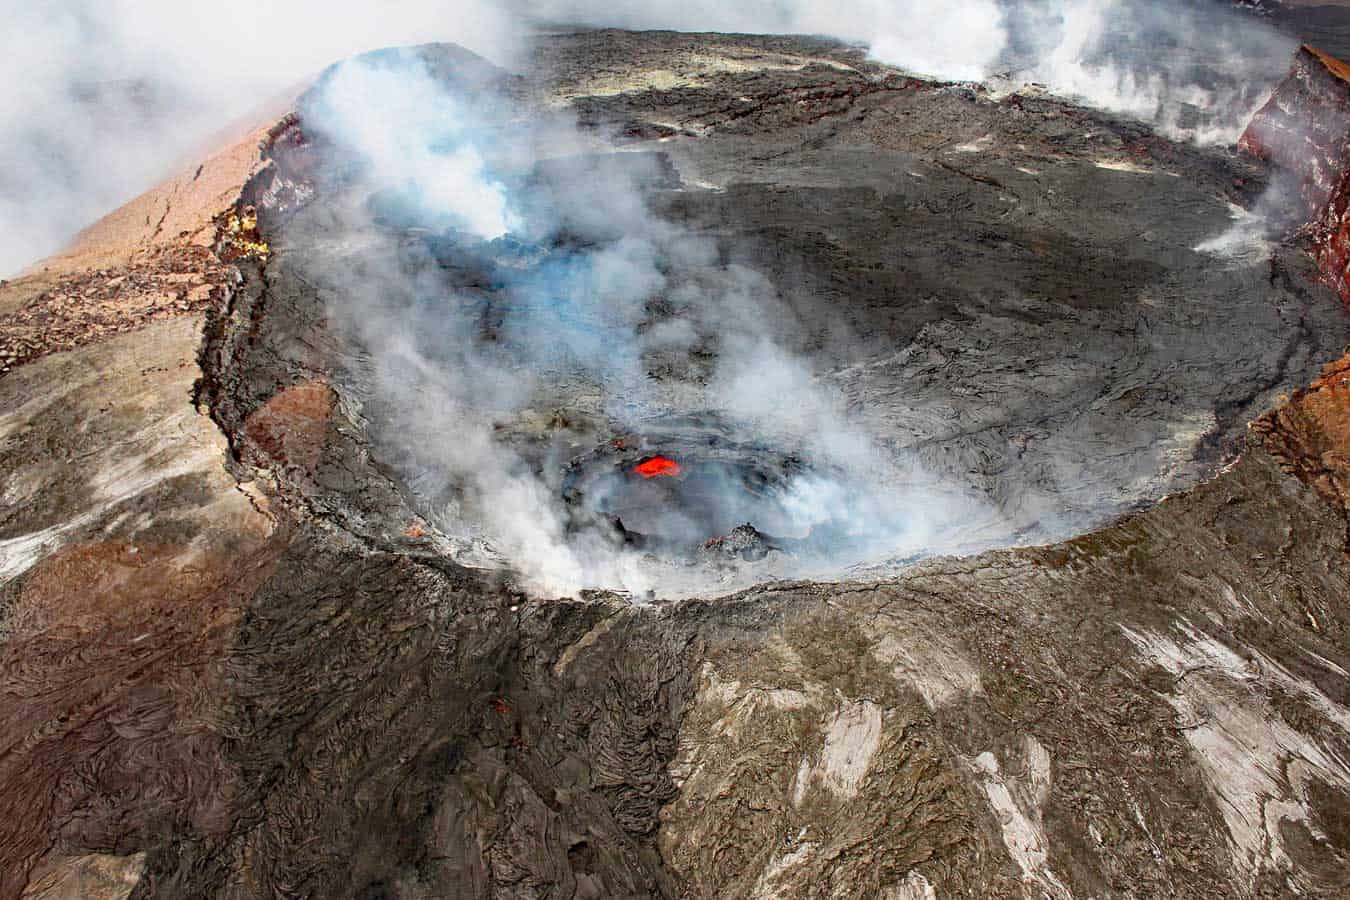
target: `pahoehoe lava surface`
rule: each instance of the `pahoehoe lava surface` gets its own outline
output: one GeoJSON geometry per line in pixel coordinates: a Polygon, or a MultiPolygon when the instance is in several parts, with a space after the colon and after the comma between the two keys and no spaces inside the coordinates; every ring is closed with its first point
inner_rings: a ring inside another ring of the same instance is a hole
{"type": "MultiPolygon", "coordinates": [[[[607,163],[637,168],[651,210],[717,242],[716,261],[762,273],[792,316],[771,326],[847,401],[852,414],[943,480],[981,494],[997,512],[985,554],[858,570],[850,580],[766,582],[730,596],[641,603],[603,589],[552,599],[517,590],[508,564],[467,566],[472,551],[436,529],[415,464],[391,451],[359,338],[336,327],[365,246],[409,248],[492,301],[495,286],[425,233],[386,217],[369,234],[334,229],[352,198],[300,113],[264,130],[239,200],[211,223],[211,253],[223,268],[201,336],[187,318],[28,362],[0,380],[0,564],[0,893],[7,895],[517,897],[1343,896],[1350,885],[1350,530],[1350,378],[1343,360],[1350,321],[1296,238],[1195,248],[1225,234],[1271,176],[1259,161],[1165,141],[1145,127],[1033,93],[1007,96],[909,78],[836,43],[804,38],[588,31],[542,35],[532,69],[511,79],[451,46],[412,50],[463,91],[487,83],[531,115],[574,115],[607,163]]],[[[555,385],[556,432],[594,413],[566,380],[555,385]]],[[[690,360],[655,360],[653,379],[690,378],[690,360]]],[[[613,435],[578,437],[578,454],[613,435]]]]}

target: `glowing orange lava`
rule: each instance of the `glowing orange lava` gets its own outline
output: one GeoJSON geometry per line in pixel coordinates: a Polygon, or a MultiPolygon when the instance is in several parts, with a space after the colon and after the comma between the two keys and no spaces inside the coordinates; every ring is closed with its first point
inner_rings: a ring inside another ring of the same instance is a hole
{"type": "Polygon", "coordinates": [[[655,456],[640,463],[635,467],[634,471],[641,476],[648,479],[661,476],[678,476],[681,470],[679,463],[672,459],[660,456],[655,456]]]}

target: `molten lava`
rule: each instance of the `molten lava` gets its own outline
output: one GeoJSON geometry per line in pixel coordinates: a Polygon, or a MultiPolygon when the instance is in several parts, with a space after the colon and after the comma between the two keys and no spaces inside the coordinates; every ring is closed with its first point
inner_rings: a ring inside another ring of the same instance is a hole
{"type": "Polygon", "coordinates": [[[679,463],[672,459],[660,456],[656,456],[638,463],[634,470],[639,475],[647,479],[663,476],[678,476],[681,470],[679,463]]]}

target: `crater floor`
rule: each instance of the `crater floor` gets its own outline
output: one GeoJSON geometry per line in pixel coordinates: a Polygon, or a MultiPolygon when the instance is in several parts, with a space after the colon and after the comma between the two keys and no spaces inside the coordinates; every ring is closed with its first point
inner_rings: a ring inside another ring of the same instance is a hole
{"type": "MultiPolygon", "coordinates": [[[[883,538],[808,559],[771,558],[700,580],[685,567],[648,566],[642,583],[669,597],[779,578],[886,572],[921,556],[1064,539],[1199,483],[1237,455],[1249,420],[1316,373],[1350,338],[1350,324],[1299,251],[1270,242],[1245,209],[1263,190],[1268,174],[1230,152],[1170,143],[1140,125],[1030,93],[996,98],[976,87],[916,81],[868,62],[855,49],[798,39],[602,32],[546,37],[525,80],[471,66],[466,77],[439,55],[430,64],[450,94],[496,92],[491,114],[464,113],[500,143],[524,145],[497,170],[508,198],[526,210],[521,230],[486,246],[428,222],[358,176],[331,177],[300,210],[275,216],[276,258],[268,265],[271,328],[327,329],[351,345],[336,362],[315,356],[310,343],[271,343],[253,367],[284,383],[301,365],[328,370],[367,423],[373,450],[408,488],[411,504],[474,561],[501,536],[477,524],[501,498],[490,486],[464,495],[456,486],[492,464],[485,454],[515,452],[546,494],[559,494],[566,463],[618,439],[659,454],[663,419],[722,417],[727,437],[846,469],[838,494],[859,507],[867,493],[897,513],[872,515],[883,538]],[[472,430],[473,415],[490,415],[493,447],[461,460],[445,436],[472,430]],[[864,466],[820,447],[819,430],[840,430],[878,455],[864,466]],[[612,285],[598,283],[600,265],[620,270],[612,285]],[[699,257],[666,244],[700,241],[699,257]],[[641,254],[623,245],[649,239],[641,254]]],[[[322,169],[352,155],[341,134],[296,152],[322,169]]],[[[330,131],[322,85],[308,99],[314,131],[330,131]]],[[[538,539],[514,547],[508,535],[500,556],[540,553],[538,539]]],[[[379,64],[418,70],[429,63],[389,56],[379,64]]],[[[586,587],[625,587],[599,573],[586,587]]]]}

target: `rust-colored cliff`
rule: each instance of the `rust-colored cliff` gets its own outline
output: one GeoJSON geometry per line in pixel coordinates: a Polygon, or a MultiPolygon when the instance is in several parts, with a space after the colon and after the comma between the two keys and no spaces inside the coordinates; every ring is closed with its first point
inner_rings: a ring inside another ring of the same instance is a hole
{"type": "Polygon", "coordinates": [[[1326,282],[1337,291],[1343,301],[1350,307],[1350,210],[1350,65],[1308,45],[1300,47],[1286,79],[1278,86],[1267,103],[1255,116],[1239,142],[1240,148],[1297,175],[1302,211],[1313,241],[1313,255],[1326,282]]]}

